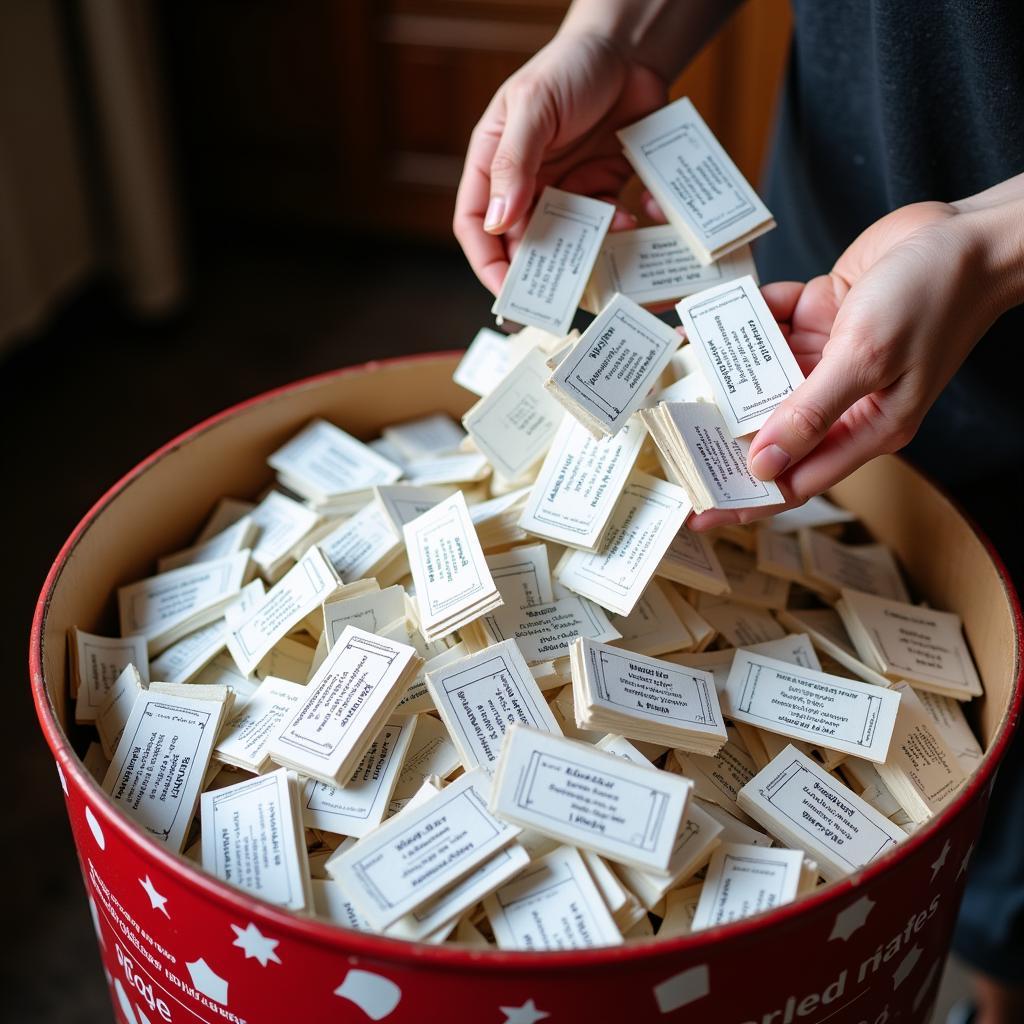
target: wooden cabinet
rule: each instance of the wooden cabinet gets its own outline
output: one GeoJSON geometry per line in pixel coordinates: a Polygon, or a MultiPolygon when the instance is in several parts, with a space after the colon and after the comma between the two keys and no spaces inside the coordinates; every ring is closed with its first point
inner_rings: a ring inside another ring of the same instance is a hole
{"type": "MultiPolygon", "coordinates": [[[[568,4],[563,0],[296,0],[284,5],[272,0],[207,0],[201,5],[166,5],[165,40],[188,192],[201,212],[259,224],[295,224],[449,238],[453,201],[469,133],[498,85],[554,34],[568,4]]],[[[681,79],[673,95],[689,94],[745,173],[756,181],[768,138],[777,84],[784,64],[790,26],[787,0],[749,0],[681,79]]]]}

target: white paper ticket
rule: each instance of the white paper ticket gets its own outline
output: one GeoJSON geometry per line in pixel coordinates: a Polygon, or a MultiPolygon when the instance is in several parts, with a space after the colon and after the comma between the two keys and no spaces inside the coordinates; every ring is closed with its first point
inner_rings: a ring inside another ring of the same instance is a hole
{"type": "Polygon", "coordinates": [[[280,474],[287,486],[308,498],[319,501],[350,492],[363,490],[376,485],[393,483],[402,475],[400,467],[385,459],[346,432],[322,419],[317,419],[268,458],[268,464],[280,474]]]}
{"type": "Polygon", "coordinates": [[[622,936],[606,906],[579,852],[571,847],[561,846],[540,859],[520,876],[485,899],[484,907],[499,949],[560,950],[621,944],[622,936]]]}
{"type": "Polygon", "coordinates": [[[491,810],[506,820],[620,862],[665,873],[692,788],[690,781],[669,773],[641,767],[582,743],[521,726],[512,726],[506,734],[492,796],[491,810]]]}
{"type": "Polygon", "coordinates": [[[623,295],[616,294],[602,310],[559,364],[546,386],[595,436],[616,434],[656,386],[661,373],[680,344],[681,338],[673,328],[623,295]]]}
{"type": "Polygon", "coordinates": [[[118,599],[121,632],[123,636],[141,634],[146,636],[149,654],[154,656],[179,637],[216,619],[241,590],[249,563],[249,553],[247,549],[225,558],[183,567],[119,588],[118,599]]]}
{"type": "Polygon", "coordinates": [[[983,755],[983,750],[966,719],[960,703],[955,699],[923,690],[918,690],[916,694],[924,710],[928,714],[936,728],[953,751],[965,772],[969,773],[977,767],[983,755]]]}
{"type": "Polygon", "coordinates": [[[544,605],[516,609],[507,605],[479,620],[486,638],[493,644],[514,638],[526,662],[533,664],[567,656],[576,637],[584,636],[601,641],[617,639],[620,635],[603,610],[593,602],[577,596],[569,596],[544,605]]]}
{"type": "Polygon", "coordinates": [[[69,638],[72,657],[75,661],[76,694],[75,721],[82,723],[94,721],[108,694],[128,664],[134,664],[144,682],[149,680],[149,662],[145,635],[133,635],[120,638],[108,638],[73,629],[69,638]]]}
{"type": "Polygon", "coordinates": [[[404,758],[392,798],[394,800],[406,800],[412,797],[427,777],[434,776],[445,779],[460,767],[461,761],[457,750],[452,742],[446,726],[432,715],[421,715],[418,720],[412,743],[404,758]]]}
{"type": "Polygon", "coordinates": [[[400,534],[404,525],[431,509],[454,493],[455,488],[449,485],[435,486],[422,486],[403,483],[375,488],[375,498],[384,509],[396,531],[400,534]]]}
{"type": "Polygon", "coordinates": [[[816,860],[821,875],[832,882],[891,851],[906,835],[900,828],[861,799],[814,761],[789,745],[746,785],[740,793],[739,806],[772,833],[785,829],[786,841],[805,850],[816,860]]]}
{"type": "Polygon", "coordinates": [[[324,918],[339,926],[358,931],[373,931],[372,926],[355,907],[349,899],[340,883],[333,879],[312,878],[310,882],[313,905],[316,916],[324,918]]]}
{"type": "Polygon", "coordinates": [[[548,374],[544,352],[535,349],[527,354],[492,391],[469,410],[463,418],[463,425],[476,445],[506,481],[518,481],[543,458],[564,415],[564,408],[544,387],[548,374]]]}
{"type": "Polygon", "coordinates": [[[484,326],[478,331],[452,376],[455,383],[480,397],[484,397],[500,383],[522,357],[529,351],[529,347],[517,343],[516,336],[509,336],[484,326]]]}
{"type": "Polygon", "coordinates": [[[732,922],[791,902],[798,893],[804,858],[803,851],[724,843],[716,851],[712,857],[692,925],[694,931],[732,922]]]}
{"type": "Polygon", "coordinates": [[[342,581],[350,582],[367,577],[374,568],[400,551],[401,540],[385,513],[377,503],[371,501],[318,542],[318,546],[342,581]]]}
{"type": "Polygon", "coordinates": [[[616,210],[612,204],[547,187],[540,197],[492,309],[499,323],[505,318],[520,324],[536,326],[557,335],[567,334],[606,233],[616,210]]]}
{"type": "Polygon", "coordinates": [[[100,739],[100,743],[103,754],[109,760],[114,754],[137,697],[143,690],[147,688],[134,664],[129,663],[117,678],[104,699],[94,720],[100,739]]]}
{"type": "Polygon", "coordinates": [[[325,602],[323,607],[324,625],[328,648],[334,644],[348,624],[371,633],[378,633],[394,622],[405,617],[405,594],[403,588],[397,585],[380,590],[369,591],[352,597],[325,602]]]}
{"type": "Polygon", "coordinates": [[[373,741],[346,785],[341,787],[311,779],[306,781],[302,796],[302,819],[305,826],[341,835],[360,837],[372,830],[383,820],[398,780],[398,776],[416,729],[416,715],[390,720],[373,741]]]}
{"type": "Polygon", "coordinates": [[[306,847],[301,827],[298,823],[293,788],[298,785],[284,768],[272,773],[202,794],[202,860],[204,868],[225,881],[275,904],[297,911],[306,909],[310,901],[306,847]]]}
{"type": "Polygon", "coordinates": [[[274,646],[299,622],[319,606],[338,586],[340,581],[329,563],[317,547],[312,547],[271,589],[262,601],[231,629],[227,640],[228,648],[242,672],[250,675],[274,646]]]}
{"type": "Polygon", "coordinates": [[[213,753],[214,759],[258,773],[266,770],[270,763],[268,749],[270,740],[275,734],[283,721],[306,695],[306,686],[282,679],[268,677],[259,686],[254,694],[222,728],[213,753]]]}
{"type": "Polygon", "coordinates": [[[181,850],[197,806],[204,777],[220,724],[224,705],[219,702],[178,698],[143,692],[136,699],[104,780],[102,787],[119,809],[132,819],[154,840],[177,852],[181,850]]]}
{"type": "Polygon", "coordinates": [[[580,638],[580,655],[585,671],[586,693],[591,705],[665,728],[666,743],[673,726],[681,730],[675,745],[685,747],[687,738],[694,732],[705,734],[711,740],[718,738],[724,746],[727,737],[712,673],[655,659],[580,638]]]}
{"type": "Polygon", "coordinates": [[[519,546],[486,557],[488,568],[506,606],[519,608],[551,603],[554,599],[547,548],[543,543],[519,546]]]}
{"type": "Polygon", "coordinates": [[[480,770],[469,772],[417,807],[410,807],[375,830],[333,862],[332,873],[340,880],[355,905],[377,929],[383,929],[424,904],[446,888],[453,885],[514,840],[520,829],[497,818],[487,808],[491,780],[480,770]]]}
{"type": "Polygon", "coordinates": [[[675,750],[671,756],[675,757],[686,777],[693,779],[696,795],[735,813],[737,796],[740,790],[756,774],[756,767],[734,727],[727,726],[727,742],[715,755],[703,755],[675,750]]]}
{"type": "Polygon", "coordinates": [[[714,285],[746,275],[754,275],[756,270],[748,246],[709,264],[704,264],[672,225],[666,224],[610,233],[606,237],[593,271],[584,299],[591,312],[597,313],[618,291],[641,305],[655,307],[675,301],[714,285]]]}
{"type": "Polygon", "coordinates": [[[825,584],[833,597],[838,597],[843,587],[898,601],[908,602],[910,598],[902,579],[896,560],[889,548],[880,544],[851,545],[840,542],[816,530],[803,528],[798,535],[805,569],[812,578],[825,584]]]}
{"type": "Polygon", "coordinates": [[[428,676],[427,684],[442,719],[445,723],[467,769],[479,767],[493,773],[505,733],[512,724],[519,723],[560,735],[561,731],[515,642],[512,638],[428,676]]]}
{"type": "Polygon", "coordinates": [[[736,653],[722,699],[723,711],[732,718],[793,738],[836,750],[878,763],[885,761],[900,701],[900,694],[873,685],[804,668],[741,649],[736,653]]]}
{"type": "Polygon", "coordinates": [[[307,686],[307,696],[270,742],[269,753],[274,760],[294,768],[309,777],[332,784],[349,781],[344,769],[358,751],[365,750],[374,737],[366,732],[377,716],[390,714],[401,695],[400,686],[417,654],[411,647],[348,626],[307,686]]]}
{"type": "Polygon", "coordinates": [[[656,575],[692,586],[696,589],[713,594],[728,592],[729,584],[722,566],[712,544],[705,535],[681,528],[672,540],[656,570],[656,575]]]}
{"type": "Polygon", "coordinates": [[[253,542],[259,534],[259,528],[249,513],[203,541],[169,555],[159,558],[157,562],[157,570],[161,573],[176,568],[225,557],[251,547],[253,542]]]}
{"type": "Polygon", "coordinates": [[[472,872],[432,899],[396,922],[387,929],[387,935],[414,941],[440,942],[447,936],[461,914],[470,910],[486,896],[522,871],[530,863],[530,855],[517,843],[513,843],[492,856],[472,872]]]}
{"type": "Polygon", "coordinates": [[[714,390],[716,402],[732,437],[741,437],[760,429],[772,412],[803,381],[804,376],[753,278],[745,277],[701,292],[680,302],[677,309],[688,339],[696,348],[702,372],[714,390]]]}
{"type": "Polygon", "coordinates": [[[628,158],[641,179],[658,201],[668,219],[706,264],[750,241],[775,225],[771,214],[714,136],[689,99],[681,98],[617,133],[628,158]]]}
{"type": "Polygon", "coordinates": [[[711,499],[711,507],[724,509],[769,506],[783,503],[783,497],[776,483],[762,481],[752,476],[747,467],[749,441],[732,436],[719,409],[711,403],[698,402],[694,403],[668,403],[663,407],[671,418],[691,458],[695,470],[711,499]]]}
{"type": "Polygon", "coordinates": [[[269,579],[273,579],[280,564],[288,554],[319,522],[318,514],[302,504],[277,491],[270,491],[251,513],[250,517],[258,529],[256,542],[252,549],[252,559],[269,579]]]}
{"type": "Polygon", "coordinates": [[[683,490],[668,482],[636,471],[625,486],[612,514],[604,541],[598,552],[569,551],[557,565],[554,574],[560,584],[616,613],[628,615],[648,584],[671,542],[681,528],[692,507],[683,490]]]}
{"type": "Polygon", "coordinates": [[[405,525],[403,529],[419,612],[421,629],[429,639],[454,631],[467,611],[496,592],[462,493],[458,492],[428,512],[405,525]]]}
{"type": "Polygon", "coordinates": [[[518,524],[530,533],[579,549],[592,550],[598,547],[619,495],[635,463],[647,432],[635,418],[629,420],[615,436],[595,439],[589,430],[572,416],[564,416],[528,498],[518,524]]]}

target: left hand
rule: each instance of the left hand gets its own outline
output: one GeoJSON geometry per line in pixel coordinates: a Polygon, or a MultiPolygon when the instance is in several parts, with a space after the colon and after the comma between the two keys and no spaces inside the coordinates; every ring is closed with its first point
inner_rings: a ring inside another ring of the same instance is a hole
{"type": "MultiPolygon", "coordinates": [[[[875,456],[903,448],[914,436],[927,411],[996,318],[1012,304],[991,264],[986,233],[992,223],[983,213],[964,211],[954,204],[923,202],[897,209],[865,230],[842,255],[831,272],[804,283],[784,282],[767,285],[762,291],[807,378],[774,412],[751,442],[748,464],[754,476],[776,481],[791,508],[837,483],[875,456]]],[[[783,505],[734,511],[712,510],[691,518],[687,526],[696,530],[749,522],[782,511],[783,505]]]]}

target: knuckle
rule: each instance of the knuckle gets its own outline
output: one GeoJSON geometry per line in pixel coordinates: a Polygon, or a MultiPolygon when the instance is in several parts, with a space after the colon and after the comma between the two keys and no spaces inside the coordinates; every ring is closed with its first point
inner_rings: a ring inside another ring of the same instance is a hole
{"type": "Polygon", "coordinates": [[[831,421],[825,410],[817,403],[805,401],[789,409],[789,425],[793,433],[800,439],[807,442],[813,442],[822,436],[829,428],[831,421]]]}
{"type": "Polygon", "coordinates": [[[512,152],[507,148],[500,148],[493,157],[490,170],[492,178],[505,179],[515,174],[522,163],[517,155],[512,152]]]}
{"type": "Polygon", "coordinates": [[[912,420],[901,418],[890,425],[885,434],[885,446],[887,452],[895,452],[903,448],[912,441],[917,431],[916,425],[912,420]]]}

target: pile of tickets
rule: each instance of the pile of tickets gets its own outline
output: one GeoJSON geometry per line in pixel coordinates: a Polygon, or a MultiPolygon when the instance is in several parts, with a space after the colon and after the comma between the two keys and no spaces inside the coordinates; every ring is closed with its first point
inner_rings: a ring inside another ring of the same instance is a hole
{"type": "Polygon", "coordinates": [[[164,847],[257,898],[347,927],[420,942],[530,950],[578,948],[681,935],[779,906],[882,857],[951,801],[983,755],[961,707],[983,691],[958,616],[915,603],[894,557],[842,509],[821,498],[746,526],[697,535],[684,526],[693,510],[779,505],[781,494],[746,471],[748,437],[803,378],[754,281],[745,244],[773,221],[685,99],[621,133],[624,147],[672,225],[605,237],[612,209],[599,201],[546,189],[514,259],[495,311],[524,327],[511,337],[483,328],[457,369],[455,380],[479,398],[460,423],[444,412],[391,426],[366,443],[318,418],[268,458],[277,483],[254,500],[223,497],[190,547],[159,559],[154,575],[119,588],[120,637],[73,630],[69,642],[75,720],[97,729],[84,760],[115,806],[164,847]],[[692,196],[695,163],[732,184],[726,194],[692,196]],[[644,307],[676,300],[687,340],[644,307]],[[581,335],[568,332],[583,296],[598,315],[581,335]]]}

